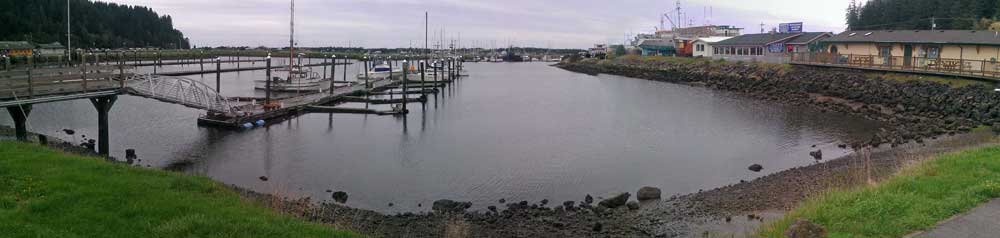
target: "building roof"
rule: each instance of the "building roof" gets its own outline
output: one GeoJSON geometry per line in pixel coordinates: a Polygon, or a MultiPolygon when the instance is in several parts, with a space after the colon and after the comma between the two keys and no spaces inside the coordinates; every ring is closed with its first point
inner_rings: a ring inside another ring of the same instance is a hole
{"type": "Polygon", "coordinates": [[[705,37],[703,38],[699,38],[695,41],[698,41],[710,43],[714,43],[718,42],[732,38],[733,37],[705,37]]]}
{"type": "Polygon", "coordinates": [[[640,48],[647,49],[671,49],[675,48],[675,44],[672,40],[668,39],[647,39],[642,41],[639,45],[640,48]]]}
{"type": "Polygon", "coordinates": [[[717,42],[711,45],[720,45],[743,46],[761,46],[769,44],[780,41],[787,40],[800,35],[800,33],[765,33],[761,34],[747,34],[738,36],[725,40],[717,42]]]}
{"type": "Polygon", "coordinates": [[[995,45],[1000,45],[1000,33],[993,31],[948,30],[881,30],[877,31],[847,31],[836,35],[822,41],[832,43],[920,43],[943,44],[995,45]]]}
{"type": "Polygon", "coordinates": [[[803,33],[773,33],[751,34],[747,34],[733,37],[730,39],[717,42],[711,45],[737,46],[762,46],[774,43],[783,42],[787,44],[809,44],[825,36],[830,36],[833,34],[826,32],[805,32],[803,33]]]}
{"type": "Polygon", "coordinates": [[[54,43],[43,44],[39,44],[39,48],[46,49],[65,49],[65,47],[58,42],[52,42],[54,43]]]}
{"type": "Polygon", "coordinates": [[[834,34],[827,32],[807,32],[800,35],[785,43],[787,44],[796,45],[800,45],[809,44],[815,42],[815,41],[824,37],[832,37],[834,34]]]}
{"type": "Polygon", "coordinates": [[[33,49],[34,47],[32,44],[26,41],[0,41],[0,49],[33,49]]]}

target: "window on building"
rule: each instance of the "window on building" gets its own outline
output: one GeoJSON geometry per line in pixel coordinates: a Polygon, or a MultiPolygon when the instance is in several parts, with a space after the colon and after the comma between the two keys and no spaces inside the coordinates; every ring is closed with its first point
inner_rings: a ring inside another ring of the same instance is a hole
{"type": "Polygon", "coordinates": [[[891,56],[892,48],[889,46],[881,46],[883,47],[879,47],[879,52],[878,56],[884,57],[889,56],[891,56]]]}
{"type": "Polygon", "coordinates": [[[940,58],[940,47],[936,46],[929,46],[931,47],[927,47],[927,58],[932,59],[936,59],[940,58]]]}

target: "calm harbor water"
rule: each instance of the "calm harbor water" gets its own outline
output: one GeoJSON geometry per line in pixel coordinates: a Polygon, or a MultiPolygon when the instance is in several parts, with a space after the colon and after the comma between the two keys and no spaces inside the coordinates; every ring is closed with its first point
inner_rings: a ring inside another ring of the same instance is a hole
{"type": "MultiPolygon", "coordinates": [[[[263,128],[243,131],[233,131],[196,127],[196,119],[202,111],[131,96],[121,96],[110,114],[112,155],[122,158],[126,148],[136,148],[143,166],[164,167],[179,161],[192,161],[185,171],[261,192],[331,201],[328,190],[349,192],[348,206],[390,213],[430,210],[430,204],[438,198],[472,202],[478,210],[497,203],[498,199],[560,202],[567,200],[581,200],[585,195],[606,196],[616,192],[634,192],[641,186],[659,186],[667,196],[708,189],[814,162],[807,152],[822,148],[825,158],[835,158],[850,152],[836,147],[840,141],[869,135],[878,128],[876,123],[854,117],[755,100],[738,95],[701,88],[606,75],[592,76],[569,72],[540,63],[469,63],[466,68],[471,76],[447,88],[424,104],[410,104],[411,113],[405,117],[332,114],[309,114],[263,128]],[[746,167],[757,162],[766,168],[760,173],[749,172],[746,167]],[[268,182],[257,179],[267,175],[268,182]]],[[[82,141],[82,135],[96,135],[96,112],[87,100],[36,105],[29,119],[30,129],[72,141],[82,141]],[[59,133],[63,127],[79,131],[74,137],[59,133]]],[[[230,96],[261,96],[252,87],[252,80],[264,78],[262,71],[223,74],[223,94],[230,96]]],[[[191,76],[214,85],[215,75],[191,76]]],[[[195,66],[165,66],[166,70],[192,70],[195,66]]],[[[347,76],[352,80],[359,66],[351,65],[347,76]]],[[[4,111],[0,124],[12,125],[4,111]]]]}

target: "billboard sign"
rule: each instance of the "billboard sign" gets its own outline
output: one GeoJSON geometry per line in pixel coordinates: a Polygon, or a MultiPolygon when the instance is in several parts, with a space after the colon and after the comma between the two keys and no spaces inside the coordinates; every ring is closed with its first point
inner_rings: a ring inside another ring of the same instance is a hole
{"type": "Polygon", "coordinates": [[[802,33],[803,31],[803,23],[801,22],[796,22],[794,23],[783,23],[779,24],[779,32],[782,33],[802,33]]]}

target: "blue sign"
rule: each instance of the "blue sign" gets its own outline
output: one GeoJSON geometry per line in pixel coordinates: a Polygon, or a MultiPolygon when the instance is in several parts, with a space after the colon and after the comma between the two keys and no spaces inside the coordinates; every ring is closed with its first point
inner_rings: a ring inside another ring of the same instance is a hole
{"type": "Polygon", "coordinates": [[[782,33],[802,33],[803,31],[803,23],[801,22],[796,22],[794,23],[783,23],[779,24],[779,32],[782,33]]]}
{"type": "Polygon", "coordinates": [[[783,53],[785,49],[785,45],[782,43],[776,43],[768,45],[768,51],[771,53],[783,53]]]}

